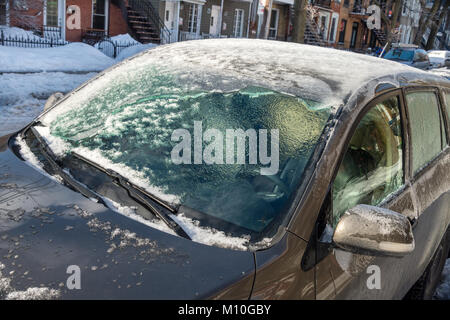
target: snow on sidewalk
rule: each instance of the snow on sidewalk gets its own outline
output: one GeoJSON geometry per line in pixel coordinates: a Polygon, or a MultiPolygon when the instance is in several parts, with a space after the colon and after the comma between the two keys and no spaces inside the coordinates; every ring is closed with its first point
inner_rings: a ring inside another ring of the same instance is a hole
{"type": "Polygon", "coordinates": [[[0,46],[0,73],[5,72],[40,72],[44,71],[49,72],[99,72],[113,65],[116,61],[108,57],[93,47],[83,43],[71,43],[67,45],[49,48],[25,48],[4,46],[0,46]]]}
{"type": "Polygon", "coordinates": [[[46,99],[55,92],[61,92],[66,93],[74,89],[89,79],[96,75],[96,73],[78,74],[71,74],[59,72],[45,73],[37,73],[19,74],[7,73],[0,75],[0,136],[22,128],[42,112],[46,99]]]}

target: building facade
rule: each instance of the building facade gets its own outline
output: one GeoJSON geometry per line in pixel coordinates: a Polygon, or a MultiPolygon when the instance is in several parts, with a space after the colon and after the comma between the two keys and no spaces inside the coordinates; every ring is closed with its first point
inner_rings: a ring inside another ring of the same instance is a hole
{"type": "MultiPolygon", "coordinates": [[[[196,39],[216,37],[249,37],[250,23],[250,13],[252,9],[252,0],[168,0],[164,1],[154,0],[0,0],[0,26],[15,26],[27,29],[41,30],[45,36],[55,36],[70,41],[77,41],[106,35],[111,36],[128,33],[141,42],[155,42],[164,43],[196,39]],[[24,6],[16,6],[21,2],[24,6]]],[[[280,25],[284,23],[284,19],[278,18],[280,25]]],[[[278,31],[274,29],[275,34],[274,38],[278,38],[278,31]]]]}
{"type": "MultiPolygon", "coordinates": [[[[128,33],[140,42],[168,43],[187,40],[226,37],[264,38],[282,41],[291,41],[294,16],[294,0],[106,0],[0,0],[0,25],[15,26],[27,29],[42,30],[43,36],[52,36],[56,34],[63,40],[92,42],[101,37],[128,33]]],[[[368,18],[366,9],[371,4],[371,0],[309,0],[306,12],[306,21],[305,42],[309,44],[334,47],[340,49],[361,51],[383,45],[383,41],[379,38],[374,30],[369,30],[366,23],[368,18]]],[[[412,41],[418,23],[417,8],[419,0],[405,0],[408,4],[403,9],[400,21],[402,42],[412,41]]]]}

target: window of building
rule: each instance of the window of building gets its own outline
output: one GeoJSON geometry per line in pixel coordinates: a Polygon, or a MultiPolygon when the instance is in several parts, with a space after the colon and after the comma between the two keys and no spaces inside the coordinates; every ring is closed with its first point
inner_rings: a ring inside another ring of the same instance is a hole
{"type": "Polygon", "coordinates": [[[54,27],[58,26],[58,0],[47,0],[46,3],[46,26],[49,26],[54,27]]]}
{"type": "Polygon", "coordinates": [[[333,226],[335,226],[345,211],[359,204],[377,205],[403,185],[404,178],[403,159],[403,140],[398,97],[393,97],[381,103],[375,105],[361,120],[351,140],[333,185],[333,226]]]}
{"type": "Polygon", "coordinates": [[[7,25],[8,23],[7,18],[8,4],[8,0],[0,0],[0,25],[7,25]]]}
{"type": "Polygon", "coordinates": [[[346,27],[347,21],[343,19],[342,18],[341,23],[339,37],[339,42],[342,43],[344,42],[345,38],[346,27]]]}
{"type": "Polygon", "coordinates": [[[92,28],[97,29],[105,30],[106,28],[106,8],[105,1],[107,0],[93,0],[93,11],[92,24],[92,28]]]}
{"type": "Polygon", "coordinates": [[[197,33],[198,15],[198,4],[191,4],[189,10],[189,15],[188,24],[189,32],[193,33],[197,33]]]}
{"type": "Polygon", "coordinates": [[[444,144],[441,131],[443,125],[439,110],[437,97],[435,93],[429,91],[427,92],[412,92],[407,94],[406,98],[408,109],[410,127],[412,144],[413,172],[416,173],[423,167],[439,154],[444,144]]]}
{"type": "MultiPolygon", "coordinates": [[[[242,9],[235,9],[235,12],[233,26],[233,33],[234,37],[242,37],[243,35],[243,26],[244,10],[242,9]]],[[[272,22],[274,14],[274,10],[272,10],[272,14],[270,26],[272,26],[272,22]]],[[[270,28],[269,31],[270,33],[270,28]]]]}
{"type": "Polygon", "coordinates": [[[356,46],[357,37],[359,24],[357,22],[353,22],[352,26],[352,30],[350,46],[351,48],[355,48],[356,46]]]}
{"type": "Polygon", "coordinates": [[[336,17],[333,17],[332,20],[330,34],[330,38],[328,39],[332,42],[334,42],[335,38],[335,32],[337,20],[336,17]]]}

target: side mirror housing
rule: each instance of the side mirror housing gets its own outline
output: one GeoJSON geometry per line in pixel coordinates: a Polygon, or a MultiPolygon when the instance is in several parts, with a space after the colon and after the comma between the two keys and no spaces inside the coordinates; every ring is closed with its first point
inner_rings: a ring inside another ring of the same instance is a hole
{"type": "Polygon", "coordinates": [[[333,241],[337,247],[349,251],[371,255],[392,256],[403,256],[412,252],[415,246],[414,238],[411,224],[406,216],[400,214],[390,210],[368,205],[357,205],[351,209],[347,210],[338,223],[334,232],[333,241]]]}
{"type": "Polygon", "coordinates": [[[61,99],[64,97],[64,94],[60,92],[55,92],[57,93],[53,93],[47,100],[44,106],[44,111],[48,110],[50,108],[55,104],[61,99]]]}

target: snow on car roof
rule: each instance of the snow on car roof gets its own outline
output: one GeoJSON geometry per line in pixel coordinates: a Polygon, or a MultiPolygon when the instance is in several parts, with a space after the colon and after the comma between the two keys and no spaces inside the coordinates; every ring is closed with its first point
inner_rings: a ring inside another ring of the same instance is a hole
{"type": "Polygon", "coordinates": [[[402,81],[418,80],[434,76],[420,70],[395,62],[371,56],[315,46],[277,41],[249,39],[209,39],[182,42],[162,46],[145,52],[126,63],[132,63],[133,59],[150,58],[154,60],[162,60],[185,69],[186,71],[193,70],[218,74],[231,75],[242,78],[251,78],[258,79],[272,88],[281,90],[292,94],[319,98],[322,102],[336,106],[343,104],[356,90],[373,79],[385,77],[391,78],[398,86],[400,74],[402,81]]]}

